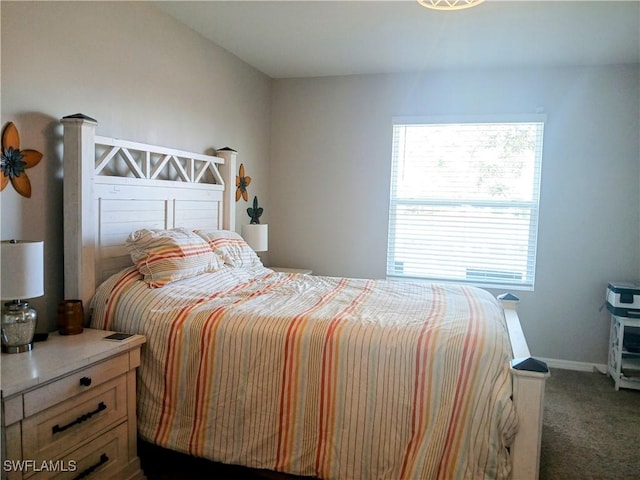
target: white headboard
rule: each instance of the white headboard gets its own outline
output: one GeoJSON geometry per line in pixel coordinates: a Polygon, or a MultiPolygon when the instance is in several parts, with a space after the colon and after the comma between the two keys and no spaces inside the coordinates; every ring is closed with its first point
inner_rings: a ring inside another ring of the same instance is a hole
{"type": "Polygon", "coordinates": [[[88,304],[97,286],[112,274],[132,263],[125,246],[125,240],[130,233],[141,228],[154,228],[165,229],[177,227],[235,229],[235,200],[234,196],[236,152],[227,148],[218,152],[216,157],[162,147],[96,136],[97,122],[81,113],[61,119],[64,129],[64,183],[63,194],[65,299],[82,299],[88,314],[88,304]]]}

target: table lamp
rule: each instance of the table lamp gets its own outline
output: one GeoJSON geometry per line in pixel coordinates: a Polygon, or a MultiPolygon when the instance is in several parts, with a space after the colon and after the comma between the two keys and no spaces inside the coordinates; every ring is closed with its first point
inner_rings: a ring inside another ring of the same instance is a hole
{"type": "Polygon", "coordinates": [[[249,246],[256,252],[263,252],[268,250],[268,224],[249,224],[247,225],[242,225],[242,236],[249,246]]]}
{"type": "Polygon", "coordinates": [[[1,301],[10,300],[3,304],[1,322],[2,344],[2,351],[8,353],[19,353],[31,350],[37,319],[37,312],[24,300],[44,295],[43,264],[43,241],[26,241],[10,240],[1,242],[0,247],[1,273],[0,293],[1,301]]]}

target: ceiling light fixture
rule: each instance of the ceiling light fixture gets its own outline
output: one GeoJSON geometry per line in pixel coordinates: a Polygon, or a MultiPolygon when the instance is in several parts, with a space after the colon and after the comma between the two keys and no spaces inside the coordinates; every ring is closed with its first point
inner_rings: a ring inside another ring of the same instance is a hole
{"type": "Polygon", "coordinates": [[[431,9],[448,11],[453,10],[458,10],[472,7],[478,5],[485,0],[417,0],[419,4],[423,6],[431,9]]]}

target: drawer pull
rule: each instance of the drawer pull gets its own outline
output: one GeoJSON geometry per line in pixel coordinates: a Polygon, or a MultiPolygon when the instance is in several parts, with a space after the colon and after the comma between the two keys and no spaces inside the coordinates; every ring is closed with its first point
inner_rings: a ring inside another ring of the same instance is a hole
{"type": "Polygon", "coordinates": [[[81,386],[87,386],[87,387],[91,385],[92,381],[91,377],[82,377],[79,382],[81,386]]]}
{"type": "Polygon", "coordinates": [[[100,402],[96,410],[87,413],[82,415],[72,422],[64,426],[60,426],[57,424],[52,427],[52,433],[54,434],[62,432],[75,425],[83,422],[87,420],[96,414],[108,408],[104,402],[100,402]]]}
{"type": "Polygon", "coordinates": [[[74,480],[79,480],[84,478],[90,475],[94,471],[102,465],[108,462],[109,458],[105,452],[101,456],[99,461],[95,464],[87,468],[74,478],[74,480]]]}

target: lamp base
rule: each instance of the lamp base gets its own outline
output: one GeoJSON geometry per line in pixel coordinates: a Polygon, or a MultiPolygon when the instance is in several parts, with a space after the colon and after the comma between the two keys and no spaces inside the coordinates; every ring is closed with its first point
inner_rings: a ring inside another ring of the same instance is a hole
{"type": "Polygon", "coordinates": [[[2,312],[1,322],[2,344],[2,351],[9,353],[20,353],[29,351],[33,348],[32,345],[37,319],[37,314],[35,310],[29,307],[29,303],[18,300],[5,303],[2,312]]]}
{"type": "Polygon", "coordinates": [[[7,346],[3,345],[2,348],[2,353],[21,353],[31,351],[33,348],[33,344],[32,342],[24,345],[12,346],[7,346]]]}

